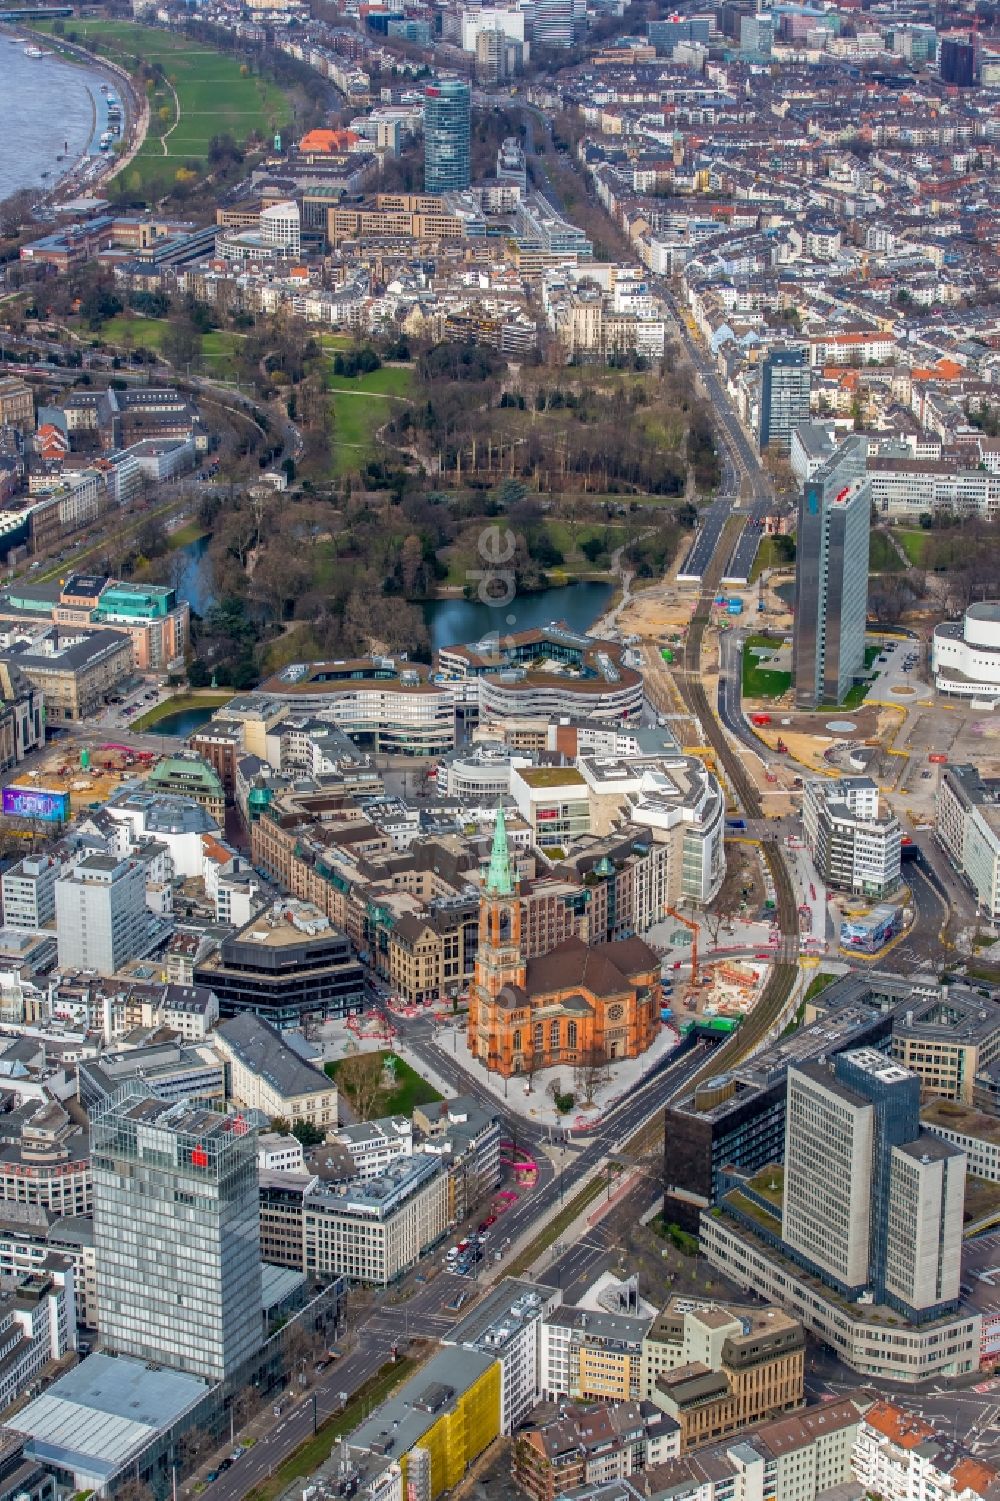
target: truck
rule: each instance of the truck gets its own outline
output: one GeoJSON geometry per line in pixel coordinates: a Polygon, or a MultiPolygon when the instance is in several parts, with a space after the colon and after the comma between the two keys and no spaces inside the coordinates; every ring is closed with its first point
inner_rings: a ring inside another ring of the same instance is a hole
{"type": "Polygon", "coordinates": [[[743,602],[738,599],[729,599],[726,604],[726,613],[730,615],[740,615],[743,611],[743,602]]]}
{"type": "Polygon", "coordinates": [[[729,818],[725,820],[726,828],[734,830],[745,830],[746,826],[746,821],[742,818],[729,818]]]}

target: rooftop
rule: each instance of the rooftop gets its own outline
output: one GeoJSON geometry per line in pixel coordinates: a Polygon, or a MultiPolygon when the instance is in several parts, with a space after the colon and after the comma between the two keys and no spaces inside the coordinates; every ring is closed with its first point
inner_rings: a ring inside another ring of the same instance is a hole
{"type": "Polygon", "coordinates": [[[206,1395],[207,1385],[195,1377],[163,1369],[152,1370],[144,1361],[95,1353],[60,1378],[42,1395],[8,1420],[8,1427],[27,1438],[32,1456],[62,1468],[110,1478],[158,1434],[206,1395]]]}

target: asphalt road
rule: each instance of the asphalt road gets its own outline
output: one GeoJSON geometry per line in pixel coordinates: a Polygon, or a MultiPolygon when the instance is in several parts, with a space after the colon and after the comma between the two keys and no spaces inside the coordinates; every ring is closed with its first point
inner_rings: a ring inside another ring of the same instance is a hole
{"type": "MultiPolygon", "coordinates": [[[[473,1281],[443,1272],[424,1285],[409,1277],[403,1289],[379,1293],[379,1302],[348,1330],[348,1340],[354,1335],[356,1348],[332,1367],[252,1448],[207,1488],[211,1501],[237,1501],[272,1473],[313,1431],[313,1395],[319,1424],[340,1408],[342,1392],[350,1397],[387,1362],[394,1344],[402,1348],[413,1334],[440,1336],[472,1307],[477,1292],[473,1281]],[[446,1306],[461,1294],[465,1300],[459,1311],[446,1306]]],[[[536,1188],[523,1193],[513,1208],[499,1220],[492,1234],[514,1241],[537,1223],[539,1230],[563,1198],[568,1199],[586,1173],[624,1142],[667,1102],[705,1062],[707,1047],[700,1043],[672,1061],[669,1054],[663,1065],[612,1109],[580,1145],[566,1150],[560,1177],[543,1151],[537,1154],[540,1172],[536,1188]]],[[[549,1129],[505,1112],[492,1094],[487,1095],[457,1061],[433,1043],[431,1022],[420,1019],[403,1023],[408,1048],[427,1061],[456,1091],[472,1094],[499,1115],[519,1141],[542,1141],[549,1129]]],[[[560,1274],[576,1284],[609,1251],[604,1232],[597,1236],[588,1235],[573,1246],[573,1258],[560,1274]]],[[[652,1196],[657,1187],[650,1179],[635,1192],[652,1196]]]]}
{"type": "Polygon", "coordinates": [[[678,581],[696,581],[700,583],[717,549],[723,530],[736,502],[733,494],[721,494],[701,513],[699,528],[689,553],[678,574],[678,581]]]}

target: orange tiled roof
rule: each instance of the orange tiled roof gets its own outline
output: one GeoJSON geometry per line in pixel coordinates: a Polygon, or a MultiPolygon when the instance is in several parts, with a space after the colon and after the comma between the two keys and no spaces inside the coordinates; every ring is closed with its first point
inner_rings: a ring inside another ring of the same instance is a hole
{"type": "Polygon", "coordinates": [[[920,1418],[908,1410],[887,1402],[879,1402],[868,1411],[864,1420],[867,1425],[885,1436],[904,1449],[914,1449],[926,1440],[934,1437],[934,1429],[920,1418]]]}
{"type": "Polygon", "coordinates": [[[330,154],[346,151],[361,139],[357,133],[349,130],[338,130],[318,128],[310,131],[300,140],[299,149],[304,152],[330,154]]]}

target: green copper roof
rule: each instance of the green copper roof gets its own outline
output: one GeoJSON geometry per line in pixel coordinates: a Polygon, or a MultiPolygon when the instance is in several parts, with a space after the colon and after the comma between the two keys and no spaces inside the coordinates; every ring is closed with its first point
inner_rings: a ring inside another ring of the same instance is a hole
{"type": "Polygon", "coordinates": [[[510,896],[514,894],[514,873],[506,833],[505,818],[502,807],[498,805],[495,829],[486,884],[487,891],[495,895],[510,896]]]}

